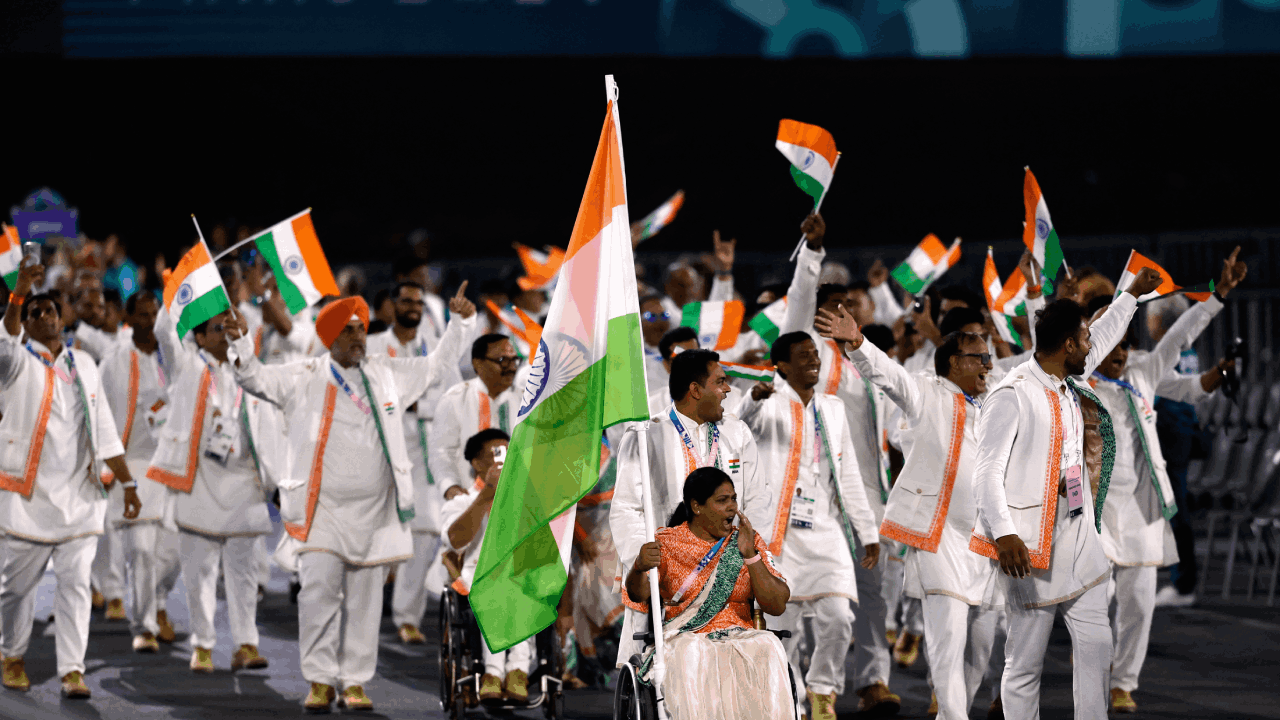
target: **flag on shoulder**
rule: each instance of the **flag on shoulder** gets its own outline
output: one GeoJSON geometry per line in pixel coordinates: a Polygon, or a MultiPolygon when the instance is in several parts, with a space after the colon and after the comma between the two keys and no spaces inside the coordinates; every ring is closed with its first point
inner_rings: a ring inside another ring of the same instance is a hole
{"type": "Polygon", "coordinates": [[[1023,233],[1024,244],[1031,250],[1036,261],[1041,268],[1043,292],[1047,295],[1052,294],[1059,270],[1065,264],[1059,238],[1053,226],[1047,205],[1034,174],[1028,168],[1024,168],[1024,201],[1025,217],[1023,233]]]}
{"type": "Polygon", "coordinates": [[[518,354],[526,361],[532,358],[538,345],[543,328],[518,307],[511,305],[500,307],[491,300],[486,300],[486,306],[512,334],[512,342],[518,354]]]}
{"type": "Polygon", "coordinates": [[[721,361],[721,365],[728,377],[769,383],[773,382],[775,374],[775,368],[768,366],[757,366],[740,364],[721,361]]]}
{"type": "Polygon", "coordinates": [[[935,235],[929,234],[911,251],[906,260],[891,271],[891,275],[906,290],[913,295],[919,295],[956,263],[961,255],[961,238],[956,238],[950,248],[945,247],[935,235]]]}
{"type": "Polygon", "coordinates": [[[16,227],[3,224],[3,234],[0,238],[0,272],[7,286],[11,291],[15,287],[22,259],[21,241],[16,227]]]}
{"type": "Polygon", "coordinates": [[[182,257],[177,266],[166,278],[163,296],[164,306],[176,325],[179,338],[184,338],[187,332],[230,308],[231,304],[218,271],[204,243],[201,239],[182,257]]]}
{"type": "Polygon", "coordinates": [[[599,482],[602,431],[623,421],[647,421],[649,416],[639,309],[627,207],[623,157],[612,76],[606,76],[608,104],[592,166],[544,328],[524,391],[499,485],[489,517],[469,599],[487,644],[497,652],[525,640],[556,621],[558,604],[567,582],[576,503],[599,482]]]}
{"type": "Polygon", "coordinates": [[[745,312],[743,303],[739,301],[720,302],[696,302],[687,304],[683,307],[681,325],[693,329],[697,335],[699,346],[704,349],[719,351],[732,348],[737,341],[745,312]]]}
{"type": "Polygon", "coordinates": [[[766,347],[771,347],[773,343],[780,335],[780,328],[783,322],[786,308],[787,300],[785,296],[765,307],[762,311],[758,313],[748,322],[748,326],[764,341],[766,347]]]}
{"type": "Polygon", "coordinates": [[[1214,290],[1214,283],[1211,279],[1208,283],[1186,288],[1174,284],[1169,273],[1153,261],[1132,249],[1125,268],[1116,284],[1116,298],[1128,289],[1144,267],[1152,268],[1160,274],[1162,282],[1156,289],[1139,297],[1137,302],[1142,303],[1173,293],[1182,292],[1190,299],[1201,302],[1207,300],[1214,290]]]}
{"type": "Polygon", "coordinates": [[[1025,300],[1026,293],[1025,280],[1020,270],[1015,268],[1014,272],[1005,283],[1001,284],[992,253],[992,249],[989,245],[983,277],[984,294],[996,328],[1000,335],[1006,342],[1015,343],[1024,348],[1030,347],[1025,338],[1015,329],[1012,321],[1014,317],[1026,315],[1025,300]]]}
{"type": "Polygon", "coordinates": [[[831,183],[837,158],[837,150],[833,136],[821,127],[784,118],[779,125],[776,147],[791,163],[791,174],[797,186],[813,198],[816,208],[831,183]]]}
{"type": "Polygon", "coordinates": [[[674,220],[684,201],[684,190],[678,190],[674,195],[638,223],[639,228],[636,243],[641,242],[654,236],[674,220]]]}
{"type": "Polygon", "coordinates": [[[279,223],[251,238],[273,272],[280,295],[291,314],[295,314],[318,302],[322,297],[340,295],[335,279],[316,235],[308,209],[279,223]]]}
{"type": "Polygon", "coordinates": [[[525,270],[525,276],[518,278],[517,283],[522,290],[551,290],[557,275],[565,259],[565,251],[555,246],[548,246],[543,252],[519,243],[512,243],[525,270]]]}

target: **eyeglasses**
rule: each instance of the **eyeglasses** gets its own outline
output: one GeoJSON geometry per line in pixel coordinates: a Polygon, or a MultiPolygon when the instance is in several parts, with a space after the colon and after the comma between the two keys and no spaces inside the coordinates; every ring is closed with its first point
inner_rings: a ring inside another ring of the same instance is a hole
{"type": "Polygon", "coordinates": [[[644,312],[641,316],[645,322],[655,322],[661,320],[670,320],[671,316],[669,312],[665,311],[661,313],[644,312]]]}
{"type": "Polygon", "coordinates": [[[991,353],[980,353],[978,354],[958,354],[954,357],[971,357],[978,358],[981,364],[986,365],[991,364],[991,353]]]}
{"type": "Polygon", "coordinates": [[[514,366],[518,365],[521,359],[517,356],[513,355],[511,356],[505,356],[497,358],[484,357],[483,359],[494,363],[501,367],[514,366]]]}

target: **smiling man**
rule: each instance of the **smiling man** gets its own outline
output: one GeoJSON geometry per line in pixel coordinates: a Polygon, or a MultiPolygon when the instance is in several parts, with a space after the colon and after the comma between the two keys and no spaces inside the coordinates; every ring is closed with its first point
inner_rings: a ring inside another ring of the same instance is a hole
{"type": "Polygon", "coordinates": [[[771,357],[777,363],[778,377],[772,384],[756,383],[740,413],[757,440],[764,476],[779,480],[771,489],[771,510],[759,528],[783,575],[790,578],[791,595],[777,626],[793,633],[784,643],[793,669],[801,668],[800,646],[804,617],[813,617],[815,641],[810,650],[808,674],[795,678],[798,704],[808,697],[813,720],[835,720],[834,701],[845,689],[845,663],[856,618],[849,602],[860,602],[855,575],[856,544],[863,545],[863,568],[875,568],[880,550],[876,519],[868,502],[843,404],[837,396],[816,392],[822,368],[818,348],[807,332],[794,332],[781,335],[771,346],[771,357]],[[846,530],[851,526],[857,531],[857,542],[846,530]]]}

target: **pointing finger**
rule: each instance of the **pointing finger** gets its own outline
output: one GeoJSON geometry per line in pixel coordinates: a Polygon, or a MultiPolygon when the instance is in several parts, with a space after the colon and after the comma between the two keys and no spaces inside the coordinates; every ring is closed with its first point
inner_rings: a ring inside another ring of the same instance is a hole
{"type": "Polygon", "coordinates": [[[464,280],[459,287],[457,293],[455,294],[455,298],[460,299],[465,299],[465,292],[468,286],[469,280],[464,280]]]}
{"type": "Polygon", "coordinates": [[[1237,257],[1241,249],[1241,246],[1236,246],[1228,259],[1229,264],[1233,265],[1237,262],[1237,257]]]}

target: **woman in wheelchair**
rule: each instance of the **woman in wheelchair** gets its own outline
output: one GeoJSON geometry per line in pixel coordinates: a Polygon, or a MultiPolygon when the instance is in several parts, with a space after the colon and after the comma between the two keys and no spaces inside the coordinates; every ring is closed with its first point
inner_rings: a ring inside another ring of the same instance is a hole
{"type": "MultiPolygon", "coordinates": [[[[761,539],[737,508],[737,495],[729,476],[715,467],[703,467],[688,475],[683,490],[683,501],[665,528],[657,530],[656,541],[644,545],[626,579],[623,602],[633,609],[647,613],[650,589],[645,572],[657,567],[664,614],[663,631],[667,667],[663,691],[666,707],[674,720],[782,720],[795,717],[786,654],[780,641],[770,632],[755,629],[752,616],[752,600],[768,615],[781,615],[791,594],[761,539]]],[[[652,648],[645,655],[640,670],[641,681],[651,681],[652,648]]]]}

